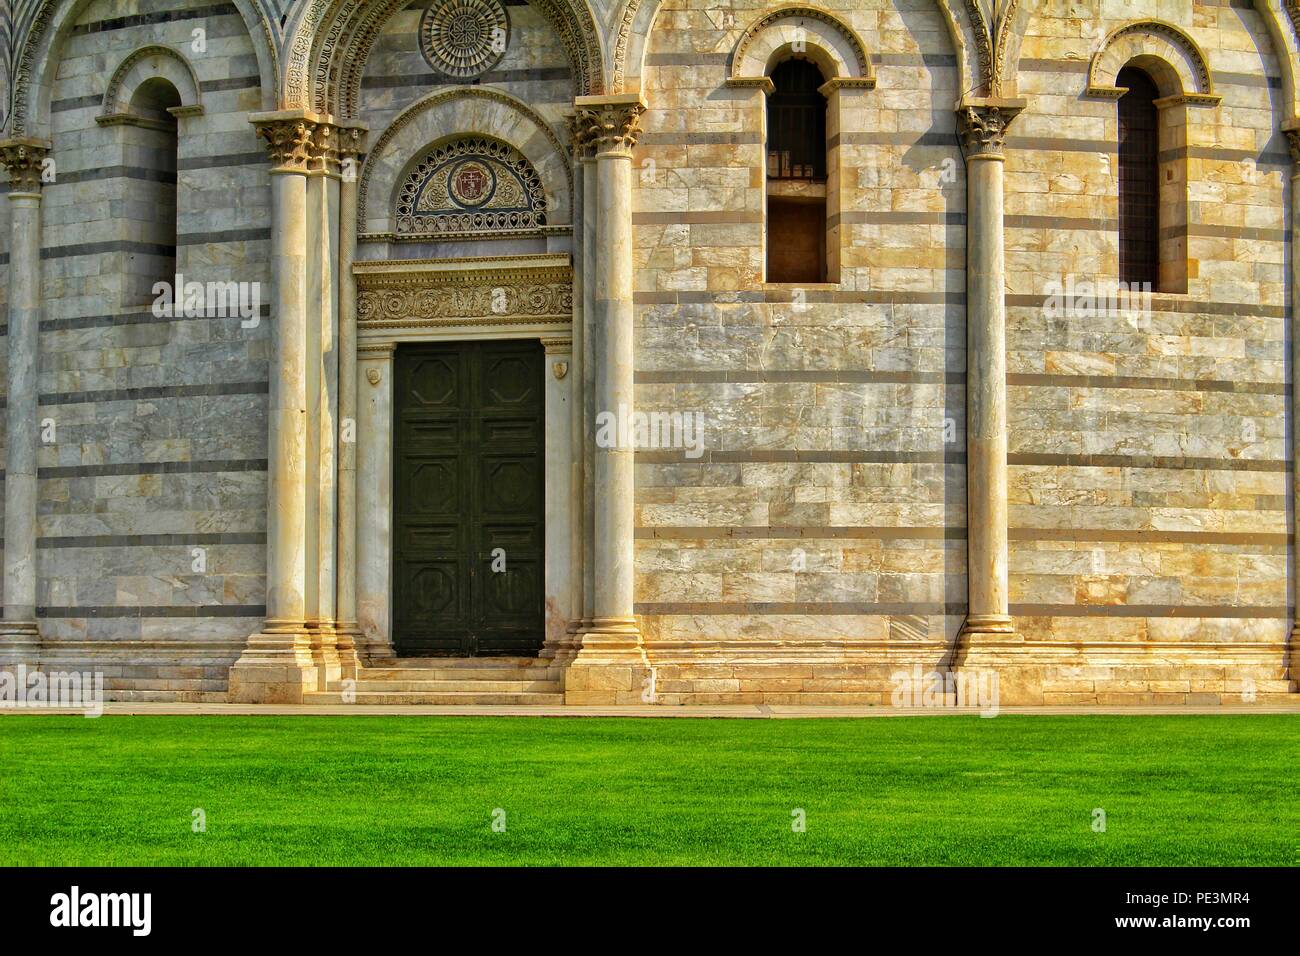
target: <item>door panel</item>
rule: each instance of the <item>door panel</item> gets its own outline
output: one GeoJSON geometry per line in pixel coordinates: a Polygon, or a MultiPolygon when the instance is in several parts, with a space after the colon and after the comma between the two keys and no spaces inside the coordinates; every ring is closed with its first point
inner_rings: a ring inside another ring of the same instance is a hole
{"type": "Polygon", "coordinates": [[[536,655],[543,641],[544,590],[543,351],[538,341],[399,346],[396,360],[394,642],[399,656],[536,655]]]}

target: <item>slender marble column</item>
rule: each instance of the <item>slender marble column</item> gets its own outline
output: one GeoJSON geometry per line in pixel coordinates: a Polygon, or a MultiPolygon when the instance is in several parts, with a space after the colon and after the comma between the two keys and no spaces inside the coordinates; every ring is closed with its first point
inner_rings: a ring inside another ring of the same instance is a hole
{"type": "Polygon", "coordinates": [[[1297,423],[1297,411],[1300,407],[1300,119],[1283,122],[1282,129],[1286,136],[1293,163],[1290,186],[1291,240],[1290,282],[1291,304],[1291,373],[1292,377],[1291,430],[1293,449],[1293,532],[1295,536],[1292,546],[1293,623],[1287,656],[1287,678],[1300,686],[1300,470],[1300,430],[1297,423]]]}
{"type": "Polygon", "coordinates": [[[360,159],[367,130],[359,125],[340,128],[338,148],[340,164],[339,209],[339,323],[338,336],[339,358],[339,420],[337,522],[337,588],[336,609],[340,663],[344,677],[354,678],[363,658],[358,645],[362,636],[357,622],[356,557],[357,515],[357,392],[356,283],[352,271],[356,247],[356,226],[360,159]]]}
{"type": "Polygon", "coordinates": [[[0,158],[9,173],[11,225],[7,351],[7,425],[5,458],[3,621],[0,625],[0,665],[23,664],[33,668],[38,663],[39,636],[35,613],[37,598],[36,562],[39,326],[41,307],[41,238],[40,205],[43,174],[50,144],[33,140],[8,140],[0,143],[0,158]]]}
{"type": "Polygon", "coordinates": [[[318,689],[323,690],[342,676],[337,646],[337,470],[339,373],[337,276],[339,223],[339,176],[337,146],[338,128],[324,120],[315,126],[307,180],[307,274],[308,342],[308,570],[308,622],[313,631],[313,656],[318,668],[318,689]]]}
{"type": "Polygon", "coordinates": [[[269,396],[267,616],[263,631],[250,637],[245,651],[231,669],[229,695],[232,701],[294,703],[319,685],[307,622],[308,568],[308,410],[307,205],[307,170],[319,117],[302,111],[256,114],[249,119],[268,143],[272,162],[271,181],[273,205],[272,266],[275,287],[274,344],[269,396]]]}
{"type": "Polygon", "coordinates": [[[584,225],[586,199],[583,161],[590,150],[589,127],[582,114],[575,114],[570,119],[575,174],[574,185],[572,258],[574,282],[571,367],[567,376],[570,407],[571,448],[570,463],[570,493],[567,505],[569,518],[571,571],[570,623],[567,629],[567,639],[555,649],[555,655],[562,663],[572,658],[577,644],[574,636],[582,630],[586,596],[584,555],[586,483],[585,479],[586,437],[584,431],[586,391],[584,387],[586,363],[585,351],[586,343],[584,290],[587,276],[584,255],[586,240],[584,225]]]}
{"type": "Polygon", "coordinates": [[[596,405],[596,344],[594,282],[598,244],[596,207],[598,192],[597,166],[593,149],[589,146],[582,159],[581,172],[583,183],[583,276],[581,296],[583,302],[582,323],[584,327],[582,350],[583,461],[582,502],[582,557],[583,579],[582,630],[589,628],[594,617],[595,577],[595,446],[594,442],[596,405]]]}
{"type": "Polygon", "coordinates": [[[1005,129],[1024,104],[1021,100],[967,99],[958,113],[958,125],[967,165],[967,423],[968,565],[968,614],[962,630],[964,651],[983,641],[1002,642],[1016,639],[1008,605],[1007,471],[1003,157],[1005,129]]]}
{"type": "Polygon", "coordinates": [[[572,666],[566,677],[566,696],[575,702],[630,702],[640,699],[642,674],[648,665],[634,611],[634,449],[629,428],[634,407],[633,242],[631,216],[632,148],[639,133],[639,119],[645,108],[636,94],[602,97],[579,97],[575,104],[589,121],[596,152],[597,190],[595,201],[598,239],[594,271],[594,306],[596,379],[595,488],[595,577],[594,616],[575,664],[608,668],[605,674],[575,675],[572,666]]]}

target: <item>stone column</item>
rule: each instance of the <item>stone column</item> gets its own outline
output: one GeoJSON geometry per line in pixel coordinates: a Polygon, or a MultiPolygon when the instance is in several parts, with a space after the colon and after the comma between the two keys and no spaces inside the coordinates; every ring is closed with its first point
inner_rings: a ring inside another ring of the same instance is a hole
{"type": "Polygon", "coordinates": [[[361,157],[366,131],[363,126],[340,128],[338,147],[340,167],[339,214],[339,238],[338,413],[339,417],[337,527],[337,643],[342,676],[354,679],[363,660],[358,644],[361,634],[357,621],[356,558],[357,514],[357,405],[358,383],[356,319],[356,283],[352,271],[356,247],[356,226],[361,157]]]}
{"type": "Polygon", "coordinates": [[[32,669],[38,664],[39,634],[36,619],[37,567],[36,563],[39,325],[41,310],[41,185],[50,143],[23,139],[0,141],[0,159],[9,173],[11,222],[7,354],[7,426],[5,450],[3,620],[0,624],[0,667],[23,664],[32,669]]]}
{"type": "Polygon", "coordinates": [[[583,260],[581,290],[575,290],[575,299],[580,294],[583,304],[582,380],[583,448],[582,471],[582,557],[583,599],[580,630],[589,628],[594,617],[595,585],[595,470],[596,358],[594,280],[598,245],[597,218],[598,175],[593,146],[589,143],[582,158],[580,171],[583,182],[582,256],[583,260]]]}
{"type": "MultiPolygon", "coordinates": [[[[1291,305],[1291,374],[1292,378],[1291,427],[1295,468],[1300,469],[1300,429],[1297,425],[1297,411],[1300,407],[1300,120],[1288,120],[1282,124],[1293,163],[1290,187],[1291,242],[1290,281],[1291,305]]],[[[1287,656],[1287,679],[1292,682],[1292,688],[1300,687],[1300,472],[1293,473],[1293,527],[1292,562],[1294,615],[1287,656]]]]}
{"type": "Polygon", "coordinates": [[[339,432],[338,266],[339,252],[339,177],[338,128],[323,117],[314,130],[307,182],[308,436],[308,626],[313,632],[313,658],[318,668],[318,690],[325,690],[342,676],[337,644],[337,456],[339,432]]]}
{"type": "Polygon", "coordinates": [[[307,175],[315,131],[322,118],[302,110],[251,115],[259,135],[267,141],[273,165],[271,172],[273,219],[271,259],[275,290],[275,309],[272,321],[274,343],[270,378],[268,455],[267,618],[262,631],[250,637],[246,649],[230,670],[229,699],[242,702],[297,703],[318,686],[317,666],[312,654],[312,637],[307,625],[308,567],[308,374],[307,175]]]}
{"type": "Polygon", "coordinates": [[[639,118],[646,108],[636,93],[604,97],[578,97],[576,105],[589,124],[597,168],[596,210],[598,239],[594,267],[594,355],[596,367],[595,502],[595,576],[594,615],[590,628],[583,634],[581,650],[566,674],[566,701],[573,703],[639,703],[650,669],[634,614],[634,453],[629,428],[634,407],[634,343],[632,197],[632,150],[639,132],[639,118]]]}
{"type": "Polygon", "coordinates": [[[392,592],[391,568],[393,549],[392,502],[394,419],[394,343],[358,341],[357,352],[358,376],[358,413],[357,486],[364,491],[357,499],[357,572],[356,579],[358,624],[364,635],[369,660],[393,657],[391,596],[392,592]]]}
{"type": "Polygon", "coordinates": [[[996,645],[1018,640],[1008,609],[1008,583],[1005,298],[1003,201],[1004,141],[1007,126],[1024,105],[1022,100],[966,99],[958,112],[958,127],[967,166],[967,384],[968,614],[962,629],[958,663],[970,664],[981,644],[996,645]]]}
{"type": "Polygon", "coordinates": [[[574,183],[572,255],[574,285],[570,369],[566,375],[570,417],[570,463],[569,494],[565,502],[568,518],[570,545],[570,620],[565,637],[543,650],[543,656],[550,656],[559,664],[567,664],[575,654],[580,642],[576,638],[590,623],[590,616],[583,617],[587,597],[584,549],[587,538],[585,462],[586,458],[585,409],[589,390],[585,387],[587,335],[584,288],[588,285],[584,250],[588,244],[585,229],[586,184],[584,180],[584,163],[590,151],[590,126],[581,112],[569,117],[573,153],[574,183]]]}

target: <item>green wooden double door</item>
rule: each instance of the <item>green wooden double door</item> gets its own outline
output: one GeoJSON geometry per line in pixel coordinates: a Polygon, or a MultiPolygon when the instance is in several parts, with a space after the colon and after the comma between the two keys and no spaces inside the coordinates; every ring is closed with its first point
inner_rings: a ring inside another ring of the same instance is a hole
{"type": "Polygon", "coordinates": [[[536,656],[544,641],[544,352],[538,340],[400,346],[396,353],[394,480],[394,645],[399,656],[536,656]]]}

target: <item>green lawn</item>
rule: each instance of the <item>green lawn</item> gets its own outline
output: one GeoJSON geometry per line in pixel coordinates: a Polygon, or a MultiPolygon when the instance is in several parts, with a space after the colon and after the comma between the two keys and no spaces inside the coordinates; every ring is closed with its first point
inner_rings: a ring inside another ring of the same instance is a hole
{"type": "Polygon", "coordinates": [[[0,717],[0,864],[249,864],[923,864],[1296,865],[1300,834],[1297,765],[1300,716],[1001,716],[798,720],[344,717],[69,717],[17,715],[0,717]],[[206,813],[206,833],[191,832],[194,808],[206,813]],[[1106,811],[1106,832],[1093,832],[1093,808],[1106,811]],[[806,832],[791,828],[795,808],[806,812],[806,832]],[[493,811],[505,811],[505,830],[493,831],[493,811]]]}

